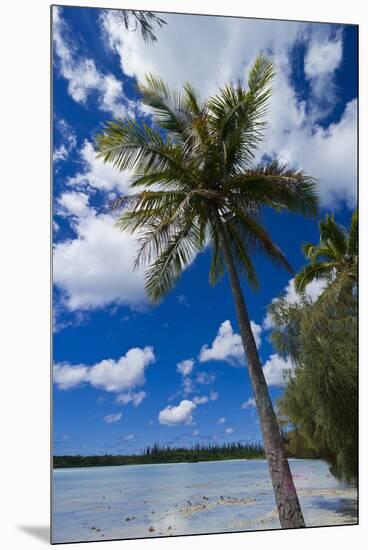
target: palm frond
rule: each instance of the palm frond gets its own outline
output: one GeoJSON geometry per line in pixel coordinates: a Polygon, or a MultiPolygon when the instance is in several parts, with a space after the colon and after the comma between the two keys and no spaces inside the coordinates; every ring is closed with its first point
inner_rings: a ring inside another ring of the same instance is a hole
{"type": "Polygon", "coordinates": [[[301,170],[294,170],[277,161],[271,163],[246,170],[229,179],[224,186],[224,190],[232,193],[238,196],[243,196],[266,205],[282,209],[286,209],[292,212],[314,216],[318,210],[318,195],[316,189],[316,180],[301,170]]]}
{"type": "Polygon", "coordinates": [[[335,221],[333,216],[326,214],[325,220],[320,222],[320,239],[321,243],[327,243],[330,248],[335,251],[336,257],[340,257],[344,256],[347,250],[347,243],[346,236],[344,231],[335,221]]]}
{"type": "Polygon", "coordinates": [[[157,76],[148,73],[145,77],[145,82],[138,82],[138,88],[142,96],[142,102],[153,110],[155,122],[161,127],[167,130],[174,135],[181,136],[185,133],[186,123],[188,119],[188,112],[186,112],[182,96],[179,92],[171,90],[165,82],[157,76]]]}
{"type": "Polygon", "coordinates": [[[322,279],[330,277],[333,273],[335,266],[334,262],[325,262],[321,263],[317,263],[309,264],[302,268],[300,272],[298,272],[294,279],[294,283],[296,291],[300,293],[304,292],[307,285],[316,279],[322,279]]]}
{"type": "Polygon", "coordinates": [[[156,173],[160,171],[174,171],[181,174],[192,186],[197,184],[196,175],[189,165],[183,161],[180,147],[176,145],[168,139],[164,141],[160,133],[154,130],[145,124],[140,125],[134,120],[119,120],[107,122],[103,131],[96,136],[97,158],[101,158],[106,163],[110,163],[120,171],[127,170],[138,175],[156,173]]]}
{"type": "Polygon", "coordinates": [[[209,273],[209,281],[212,286],[216,285],[220,281],[223,276],[225,272],[225,266],[223,254],[220,245],[218,236],[217,231],[213,231],[211,235],[211,244],[213,249],[209,273]]]}
{"type": "Polygon", "coordinates": [[[198,251],[202,248],[203,244],[200,239],[200,233],[197,222],[196,224],[194,219],[187,221],[175,235],[171,238],[166,247],[146,271],[145,276],[145,284],[146,290],[152,302],[158,302],[166,294],[171,290],[182,273],[191,262],[198,251]]]}
{"type": "Polygon", "coordinates": [[[272,240],[265,229],[253,216],[244,214],[235,204],[231,204],[229,207],[234,215],[232,222],[245,245],[249,251],[259,251],[265,254],[274,264],[283,266],[288,272],[293,272],[293,269],[281,250],[272,240]]]}

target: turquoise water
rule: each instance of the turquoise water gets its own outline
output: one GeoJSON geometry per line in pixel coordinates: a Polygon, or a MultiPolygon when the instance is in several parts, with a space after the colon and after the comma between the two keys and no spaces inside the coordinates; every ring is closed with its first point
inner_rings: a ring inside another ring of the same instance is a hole
{"type": "MultiPolygon", "coordinates": [[[[264,460],[235,460],[191,464],[187,463],[174,464],[66,469],[56,469],[53,474],[53,525],[52,534],[54,543],[192,534],[255,530],[279,527],[267,465],[264,460]]],[[[306,521],[308,526],[347,524],[356,524],[356,490],[339,482],[329,474],[328,466],[321,460],[291,460],[290,463],[306,521]]]]}

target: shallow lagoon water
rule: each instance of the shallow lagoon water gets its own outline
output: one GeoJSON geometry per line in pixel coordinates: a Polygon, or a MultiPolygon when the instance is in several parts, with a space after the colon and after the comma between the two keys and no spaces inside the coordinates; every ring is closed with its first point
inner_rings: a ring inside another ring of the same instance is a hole
{"type": "MultiPolygon", "coordinates": [[[[280,528],[266,461],[262,460],[232,460],[226,461],[67,469],[58,469],[53,471],[53,523],[52,536],[53,543],[133,538],[242,531],[280,528]]],[[[357,522],[357,498],[356,489],[337,481],[329,472],[328,466],[321,460],[295,460],[290,463],[307,526],[353,524],[357,522]]]]}

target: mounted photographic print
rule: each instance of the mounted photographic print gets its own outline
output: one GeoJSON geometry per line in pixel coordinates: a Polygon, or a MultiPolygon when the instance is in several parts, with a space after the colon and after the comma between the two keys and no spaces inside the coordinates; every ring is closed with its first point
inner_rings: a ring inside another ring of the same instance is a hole
{"type": "Polygon", "coordinates": [[[52,44],[53,313],[52,484],[52,544],[357,524],[358,422],[357,310],[358,294],[357,130],[358,26],[352,25],[61,6],[51,7],[52,44]]]}

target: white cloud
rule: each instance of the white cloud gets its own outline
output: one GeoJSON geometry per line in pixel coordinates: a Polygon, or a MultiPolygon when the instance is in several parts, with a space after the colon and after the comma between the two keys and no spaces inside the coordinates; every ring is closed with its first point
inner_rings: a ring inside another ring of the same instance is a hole
{"type": "Polygon", "coordinates": [[[341,34],[339,34],[333,38],[325,38],[321,41],[312,42],[305,56],[304,65],[304,69],[307,77],[312,78],[324,74],[332,73],[337,69],[340,64],[342,59],[343,47],[341,34]]]}
{"type": "Polygon", "coordinates": [[[337,91],[334,82],[334,73],[341,63],[343,51],[342,33],[340,32],[333,36],[328,35],[324,32],[316,36],[314,41],[311,41],[304,60],[304,68],[306,77],[309,81],[312,89],[312,97],[310,103],[314,102],[313,108],[309,110],[309,115],[318,120],[330,113],[337,101],[337,91]]]}
{"type": "Polygon", "coordinates": [[[216,377],[214,374],[201,371],[196,372],[195,382],[198,384],[203,385],[207,385],[211,384],[215,381],[216,377]]]}
{"type": "Polygon", "coordinates": [[[270,21],[263,21],[261,25],[254,20],[187,15],[179,16],[172,14],[163,14],[164,18],[168,23],[159,34],[159,39],[154,48],[142,40],[138,33],[125,32],[110,12],[101,19],[111,49],[119,54],[121,66],[124,73],[142,80],[147,72],[159,73],[172,87],[180,87],[188,80],[206,95],[214,93],[220,85],[245,74],[245,66],[263,49],[269,48],[273,50],[287,47],[294,40],[302,26],[297,23],[290,23],[270,21]]]}
{"type": "Polygon", "coordinates": [[[218,424],[222,424],[226,422],[226,417],[221,417],[220,419],[219,417],[218,424]]]}
{"type": "Polygon", "coordinates": [[[120,232],[114,225],[115,221],[112,216],[105,214],[98,215],[91,209],[89,214],[82,218],[78,218],[74,228],[77,234],[76,238],[56,243],[53,252],[53,264],[54,284],[65,294],[65,305],[70,310],[86,310],[102,307],[112,303],[134,307],[139,307],[146,302],[143,268],[133,272],[133,262],[136,252],[136,242],[135,237],[125,232],[120,232]]]}
{"type": "Polygon", "coordinates": [[[146,396],[146,392],[142,391],[136,392],[130,391],[126,393],[119,394],[116,399],[116,402],[125,405],[131,403],[136,407],[140,405],[145,398],[146,396]]]}
{"type": "Polygon", "coordinates": [[[131,190],[129,184],[130,173],[126,171],[120,172],[110,164],[106,164],[100,159],[96,158],[96,151],[91,142],[85,139],[80,154],[83,167],[83,171],[72,177],[69,177],[67,181],[68,185],[78,187],[91,186],[92,188],[107,192],[112,191],[117,191],[122,194],[130,194],[131,190]]]}
{"type": "Polygon", "coordinates": [[[61,208],[61,212],[58,214],[65,215],[73,215],[78,217],[82,217],[88,215],[91,211],[89,207],[89,198],[87,194],[80,192],[72,191],[70,192],[65,192],[59,197],[57,201],[61,208]]]}
{"type": "Polygon", "coordinates": [[[188,376],[192,372],[194,365],[194,361],[195,360],[189,359],[181,361],[177,365],[177,372],[178,372],[183,376],[188,376]]]}
{"type": "Polygon", "coordinates": [[[228,434],[232,434],[234,431],[235,430],[231,427],[229,427],[225,429],[225,433],[228,434]]]}
{"type": "Polygon", "coordinates": [[[271,354],[269,358],[263,366],[263,370],[268,386],[272,386],[285,387],[287,383],[288,378],[293,375],[294,370],[294,366],[289,358],[283,359],[280,355],[276,354],[271,354]]]}
{"type": "Polygon", "coordinates": [[[88,368],[84,365],[74,365],[72,366],[68,364],[55,364],[53,372],[54,383],[62,390],[66,390],[77,386],[84,382],[88,373],[88,368]]]}
{"type": "Polygon", "coordinates": [[[195,436],[199,435],[199,430],[194,430],[193,433],[194,437],[195,436]]]}
{"type": "Polygon", "coordinates": [[[209,401],[209,397],[207,396],[201,396],[199,397],[197,396],[193,398],[193,403],[197,404],[196,405],[200,404],[204,404],[208,402],[209,401]]]}
{"type": "Polygon", "coordinates": [[[119,421],[122,417],[122,413],[120,412],[121,413],[111,414],[104,416],[104,421],[107,423],[113,423],[119,421]]]}
{"type": "Polygon", "coordinates": [[[111,49],[119,54],[123,72],[142,80],[147,72],[157,73],[173,87],[180,88],[185,81],[190,81],[205,96],[216,93],[218,86],[231,80],[244,79],[250,64],[261,50],[272,56],[277,65],[277,73],[269,114],[269,126],[257,160],[264,154],[289,162],[293,166],[305,169],[310,175],[321,178],[320,189],[322,206],[335,207],[345,201],[351,208],[356,202],[356,164],[357,144],[356,127],[357,123],[356,100],[347,105],[341,120],[325,128],[316,123],[318,119],[332,109],[336,102],[334,72],[341,62],[343,34],[333,34],[335,27],[328,25],[310,24],[282,21],[266,21],[186,15],[163,14],[168,23],[159,33],[159,39],[155,47],[146,44],[137,33],[124,32],[111,15],[107,14],[102,19],[102,25],[111,49]],[[290,53],[298,41],[304,43],[307,52],[305,59],[305,76],[311,82],[312,94],[306,101],[301,101],[293,88],[291,70],[290,53]]]}
{"type": "Polygon", "coordinates": [[[335,208],[343,201],[351,208],[355,206],[357,194],[357,104],[356,100],[352,100],[346,107],[341,119],[335,123],[326,128],[316,125],[312,127],[304,117],[301,123],[285,132],[280,126],[274,133],[270,133],[268,142],[263,150],[271,156],[275,156],[293,166],[303,169],[309,174],[319,179],[319,193],[322,207],[335,208]]]}
{"type": "Polygon", "coordinates": [[[218,392],[211,390],[209,396],[197,396],[193,398],[193,402],[198,405],[199,404],[204,404],[210,402],[208,401],[213,401],[217,400],[219,395],[218,392]]]}
{"type": "Polygon", "coordinates": [[[53,155],[53,160],[55,163],[66,160],[69,156],[72,150],[76,147],[77,141],[76,133],[70,124],[63,118],[55,117],[55,124],[54,128],[59,135],[62,143],[58,148],[54,148],[53,155]]]}
{"type": "Polygon", "coordinates": [[[145,369],[156,360],[152,348],[148,346],[142,349],[140,348],[132,348],[123,356],[116,360],[108,359],[102,361],[91,366],[81,365],[73,365],[66,363],[56,364],[54,367],[54,382],[60,389],[65,390],[87,383],[96,388],[111,392],[120,392],[145,384],[145,369]]]}
{"type": "Polygon", "coordinates": [[[252,408],[256,407],[256,403],[254,398],[251,397],[241,405],[241,408],[244,409],[252,408]]]}
{"type": "Polygon", "coordinates": [[[53,157],[53,161],[56,162],[60,161],[61,160],[66,160],[68,156],[68,152],[65,145],[63,143],[61,146],[55,149],[54,148],[53,157]]]}
{"type": "Polygon", "coordinates": [[[194,382],[191,378],[187,377],[184,377],[182,381],[183,392],[184,396],[186,396],[195,391],[195,386],[194,382]]]}
{"type": "Polygon", "coordinates": [[[131,108],[130,102],[124,97],[123,88],[121,81],[117,80],[113,74],[106,74],[98,70],[94,60],[90,58],[84,57],[78,54],[78,46],[75,41],[71,38],[71,33],[67,24],[61,15],[62,11],[59,7],[53,6],[53,35],[55,59],[60,75],[68,81],[68,93],[76,102],[85,105],[88,99],[93,95],[97,96],[97,104],[101,110],[112,113],[115,116],[124,116],[131,108]]]}
{"type": "MultiPolygon", "coordinates": [[[[240,335],[234,332],[230,321],[226,320],[221,324],[216,337],[212,343],[211,347],[204,345],[201,350],[199,356],[200,363],[212,360],[225,361],[232,363],[240,363],[244,361],[244,351],[240,335]]],[[[257,346],[260,346],[261,342],[260,335],[262,330],[261,326],[251,321],[251,327],[257,346]]]]}
{"type": "Polygon", "coordinates": [[[239,334],[233,332],[232,326],[229,320],[225,320],[221,325],[211,347],[204,345],[200,352],[199,358],[200,362],[204,362],[212,360],[221,360],[225,361],[234,360],[238,361],[244,357],[244,352],[240,336],[239,334]]]}
{"type": "Polygon", "coordinates": [[[171,426],[182,424],[192,424],[193,422],[192,414],[196,407],[196,403],[186,399],[182,400],[178,406],[168,406],[164,409],[159,412],[158,421],[159,419],[160,424],[171,426]]]}

